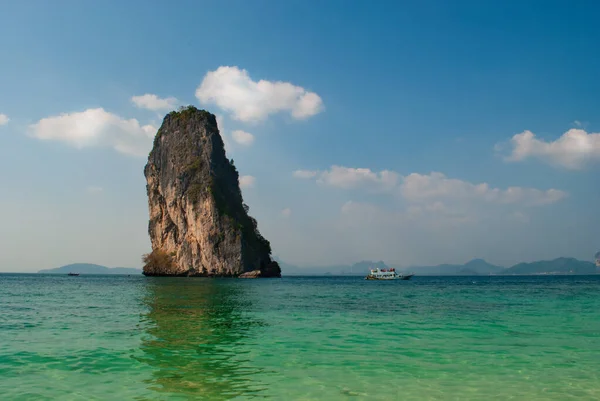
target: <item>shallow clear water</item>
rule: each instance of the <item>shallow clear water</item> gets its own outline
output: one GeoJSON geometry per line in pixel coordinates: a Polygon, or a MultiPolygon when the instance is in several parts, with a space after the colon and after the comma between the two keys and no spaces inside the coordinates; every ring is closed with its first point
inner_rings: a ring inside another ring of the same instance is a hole
{"type": "Polygon", "coordinates": [[[9,275],[0,275],[0,399],[5,400],[242,400],[256,398],[278,400],[595,400],[600,399],[600,277],[414,277],[412,281],[376,282],[353,278],[289,278],[265,280],[158,278],[115,276],[89,276],[9,275]]]}

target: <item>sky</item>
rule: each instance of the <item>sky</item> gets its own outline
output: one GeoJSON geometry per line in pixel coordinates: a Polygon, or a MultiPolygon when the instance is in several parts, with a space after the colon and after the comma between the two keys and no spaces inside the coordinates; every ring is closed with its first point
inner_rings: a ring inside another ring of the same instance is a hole
{"type": "Polygon", "coordinates": [[[600,78],[599,30],[600,4],[590,1],[523,1],[519,2],[441,1],[261,1],[107,1],[100,2],[24,0],[0,3],[0,271],[30,272],[80,261],[112,266],[141,267],[141,255],[149,251],[148,210],[143,171],[154,135],[168,111],[191,104],[216,114],[229,157],[235,160],[245,200],[278,259],[298,266],[322,266],[377,259],[399,266],[463,263],[477,257],[499,265],[568,256],[590,261],[600,246],[600,78]]]}

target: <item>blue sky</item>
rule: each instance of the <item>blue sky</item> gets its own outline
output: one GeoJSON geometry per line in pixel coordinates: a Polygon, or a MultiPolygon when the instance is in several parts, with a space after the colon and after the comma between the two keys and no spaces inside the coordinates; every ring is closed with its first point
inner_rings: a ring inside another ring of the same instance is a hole
{"type": "Polygon", "coordinates": [[[600,89],[597,21],[600,8],[595,2],[527,1],[523,2],[431,1],[424,2],[164,1],[45,2],[25,0],[0,4],[0,189],[0,271],[32,271],[74,262],[91,262],[114,266],[140,266],[140,255],[149,250],[145,181],[142,172],[152,135],[170,108],[190,103],[218,114],[228,153],[244,177],[243,195],[279,259],[299,265],[323,265],[374,259],[401,265],[464,262],[477,256],[499,264],[567,256],[590,260],[600,246],[598,174],[600,170],[600,89]]]}

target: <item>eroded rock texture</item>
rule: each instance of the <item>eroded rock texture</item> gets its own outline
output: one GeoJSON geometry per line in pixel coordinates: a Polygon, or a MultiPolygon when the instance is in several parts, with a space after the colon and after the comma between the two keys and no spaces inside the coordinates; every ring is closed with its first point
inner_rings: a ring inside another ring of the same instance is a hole
{"type": "Polygon", "coordinates": [[[258,231],[256,220],[248,215],[248,208],[243,202],[239,184],[239,175],[231,160],[227,159],[215,116],[209,112],[190,106],[177,112],[171,112],[165,117],[156,137],[144,171],[147,182],[147,191],[150,217],[149,231],[155,263],[145,263],[144,275],[168,276],[172,275],[191,276],[238,276],[246,272],[260,271],[259,277],[281,277],[279,264],[272,260],[270,244],[258,231]]]}

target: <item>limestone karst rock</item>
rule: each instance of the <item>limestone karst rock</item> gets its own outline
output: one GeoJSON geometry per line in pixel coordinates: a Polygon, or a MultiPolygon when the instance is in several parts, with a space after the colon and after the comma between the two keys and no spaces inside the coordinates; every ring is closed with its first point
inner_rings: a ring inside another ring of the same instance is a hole
{"type": "Polygon", "coordinates": [[[246,272],[260,271],[259,277],[281,277],[280,267],[271,257],[270,243],[258,231],[256,220],[248,215],[248,207],[244,204],[239,184],[239,174],[232,161],[227,159],[215,116],[209,112],[190,106],[167,114],[157,134],[144,171],[147,182],[147,192],[150,218],[149,231],[153,252],[145,257],[144,274],[148,276],[238,276],[246,272]]]}

